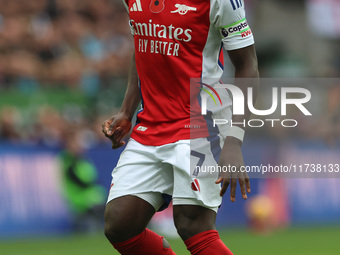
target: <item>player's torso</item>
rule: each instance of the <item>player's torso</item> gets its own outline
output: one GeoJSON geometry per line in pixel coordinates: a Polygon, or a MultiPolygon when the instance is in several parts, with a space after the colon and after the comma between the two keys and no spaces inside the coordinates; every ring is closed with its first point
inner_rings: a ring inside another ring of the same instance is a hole
{"type": "Polygon", "coordinates": [[[130,24],[134,33],[136,61],[138,73],[143,86],[152,87],[158,96],[167,95],[177,95],[184,90],[188,89],[191,77],[200,77],[202,69],[202,52],[205,46],[210,26],[209,16],[210,6],[210,1],[192,0],[129,0],[129,6],[130,24]]]}
{"type": "MultiPolygon", "coordinates": [[[[203,52],[207,43],[208,36],[211,32],[210,15],[210,1],[194,0],[128,0],[130,25],[134,35],[136,65],[139,77],[143,103],[143,111],[139,113],[138,118],[140,122],[135,128],[132,137],[140,142],[158,145],[157,139],[161,139],[165,142],[172,142],[182,139],[189,139],[191,133],[187,126],[190,126],[190,78],[198,78],[202,76],[203,64],[203,52]]],[[[221,43],[217,42],[217,48],[221,43]]]]}
{"type": "Polygon", "coordinates": [[[209,19],[210,1],[192,0],[129,0],[129,5],[130,25],[133,27],[136,46],[136,54],[141,53],[145,57],[151,57],[151,54],[156,54],[172,57],[183,58],[185,54],[190,54],[187,51],[204,48],[205,41],[201,39],[208,33],[210,23],[209,19]]]}

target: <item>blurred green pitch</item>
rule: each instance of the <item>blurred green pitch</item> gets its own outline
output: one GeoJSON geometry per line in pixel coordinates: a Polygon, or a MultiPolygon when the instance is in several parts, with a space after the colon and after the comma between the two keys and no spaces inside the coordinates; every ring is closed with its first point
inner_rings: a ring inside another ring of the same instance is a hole
{"type": "MultiPolygon", "coordinates": [[[[296,228],[281,230],[271,234],[265,235],[257,235],[245,230],[235,230],[221,231],[221,236],[235,255],[288,255],[338,255],[340,250],[340,244],[339,240],[340,232],[340,226],[336,227],[304,228],[296,228]]],[[[52,239],[50,238],[35,240],[36,239],[21,241],[9,240],[0,242],[0,254],[5,255],[78,255],[91,255],[96,254],[101,255],[118,254],[106,240],[103,234],[87,236],[73,236],[61,237],[52,239]]],[[[179,239],[169,239],[170,244],[177,255],[185,255],[189,254],[184,245],[179,239]]]]}

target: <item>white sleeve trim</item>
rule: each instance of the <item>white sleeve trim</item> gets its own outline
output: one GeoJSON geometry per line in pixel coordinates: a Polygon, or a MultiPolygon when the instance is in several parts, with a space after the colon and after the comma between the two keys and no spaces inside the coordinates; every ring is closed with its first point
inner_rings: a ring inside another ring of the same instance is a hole
{"type": "Polygon", "coordinates": [[[248,46],[252,45],[256,42],[254,42],[254,38],[252,35],[245,39],[243,38],[238,39],[234,38],[233,39],[232,41],[226,42],[227,41],[223,39],[224,48],[228,51],[244,48],[248,46]]]}

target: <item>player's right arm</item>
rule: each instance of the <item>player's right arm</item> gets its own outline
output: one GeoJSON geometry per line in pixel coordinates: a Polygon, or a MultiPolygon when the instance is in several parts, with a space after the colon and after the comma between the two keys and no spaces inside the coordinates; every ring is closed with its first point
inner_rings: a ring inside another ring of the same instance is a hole
{"type": "Polygon", "coordinates": [[[122,139],[128,134],[131,128],[131,121],[134,114],[141,100],[138,84],[138,76],[136,68],[135,59],[135,55],[133,52],[131,59],[128,77],[128,84],[124,99],[120,110],[117,114],[104,121],[102,124],[102,132],[111,140],[112,144],[112,148],[115,149],[122,147],[126,143],[122,139]]]}

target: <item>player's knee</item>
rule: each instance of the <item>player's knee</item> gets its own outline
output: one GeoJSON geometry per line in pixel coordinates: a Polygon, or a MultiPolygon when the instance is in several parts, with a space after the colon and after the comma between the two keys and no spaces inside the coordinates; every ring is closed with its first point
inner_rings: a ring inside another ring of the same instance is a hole
{"type": "Polygon", "coordinates": [[[183,240],[186,240],[193,236],[197,234],[205,231],[214,229],[215,215],[217,214],[211,210],[199,207],[184,206],[174,208],[174,222],[178,233],[183,240]]]}
{"type": "Polygon", "coordinates": [[[149,204],[143,200],[139,198],[132,196],[127,196],[125,197],[117,198],[108,203],[105,212],[105,234],[108,239],[111,243],[116,243],[125,241],[141,233],[146,227],[148,223],[152,217],[154,213],[154,208],[149,204]],[[138,208],[138,213],[136,213],[136,208],[138,208]]]}
{"type": "Polygon", "coordinates": [[[126,218],[119,214],[113,214],[113,215],[109,217],[105,217],[105,220],[104,233],[108,240],[112,243],[116,243],[125,241],[137,235],[142,232],[145,228],[145,226],[137,221],[137,222],[130,218],[126,218]]]}
{"type": "Polygon", "coordinates": [[[108,240],[112,243],[116,243],[124,241],[128,239],[129,239],[131,233],[135,232],[134,228],[129,222],[124,219],[120,219],[120,217],[105,217],[105,220],[104,233],[108,240]]]}
{"type": "Polygon", "coordinates": [[[105,221],[105,224],[104,233],[107,239],[112,243],[117,243],[120,238],[119,238],[122,234],[122,228],[121,230],[118,226],[111,222],[105,221]]]}
{"type": "Polygon", "coordinates": [[[195,220],[185,217],[182,215],[176,215],[174,218],[174,222],[178,233],[183,240],[185,240],[196,234],[198,226],[195,226],[195,220]]]}
{"type": "Polygon", "coordinates": [[[177,232],[182,239],[182,240],[186,240],[192,236],[191,230],[188,226],[176,225],[177,232]]]}

